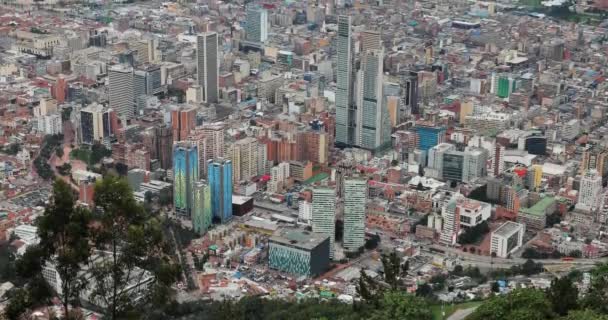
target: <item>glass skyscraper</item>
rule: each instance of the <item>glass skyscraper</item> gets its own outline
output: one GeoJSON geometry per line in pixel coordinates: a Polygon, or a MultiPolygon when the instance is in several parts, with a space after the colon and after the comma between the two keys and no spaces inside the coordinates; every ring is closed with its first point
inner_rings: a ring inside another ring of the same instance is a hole
{"type": "Polygon", "coordinates": [[[214,218],[219,219],[223,223],[230,220],[232,217],[232,192],[233,188],[232,181],[232,162],[229,160],[219,159],[221,160],[208,160],[208,179],[211,195],[212,213],[214,218]]]}
{"type": "Polygon", "coordinates": [[[206,233],[212,223],[211,191],[210,186],[204,181],[202,180],[195,183],[194,190],[194,198],[193,223],[193,229],[197,234],[202,235],[206,233]]]}
{"type": "Polygon", "coordinates": [[[174,198],[174,208],[176,213],[190,217],[191,217],[193,205],[193,192],[195,183],[199,180],[198,159],[198,149],[196,145],[188,142],[176,142],[173,147],[173,154],[174,198]]]}
{"type": "Polygon", "coordinates": [[[352,98],[353,90],[353,56],[354,52],[353,48],[351,32],[351,16],[338,16],[338,23],[337,48],[336,73],[337,82],[336,95],[336,134],[335,138],[337,143],[348,145],[354,145],[356,126],[355,122],[356,112],[352,98]]]}
{"type": "Polygon", "coordinates": [[[418,148],[424,151],[428,151],[431,148],[443,142],[445,133],[445,128],[443,127],[425,126],[416,126],[416,132],[418,136],[418,148]]]}

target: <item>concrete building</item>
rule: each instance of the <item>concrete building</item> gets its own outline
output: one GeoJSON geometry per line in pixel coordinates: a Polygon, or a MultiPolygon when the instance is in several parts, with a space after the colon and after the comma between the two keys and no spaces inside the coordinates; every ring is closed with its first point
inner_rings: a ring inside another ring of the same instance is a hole
{"type": "Polygon", "coordinates": [[[357,96],[356,133],[357,145],[365,149],[375,151],[383,148],[390,144],[390,136],[391,130],[389,112],[384,106],[383,81],[383,50],[369,50],[363,53],[362,58],[361,68],[357,74],[358,85],[357,86],[357,96]]]}
{"type": "Polygon", "coordinates": [[[495,253],[497,257],[506,258],[521,247],[523,243],[523,238],[525,231],[525,225],[511,221],[507,221],[491,233],[491,253],[495,253]]]}
{"type": "Polygon", "coordinates": [[[134,79],[134,73],[133,68],[127,65],[121,64],[108,68],[108,76],[109,82],[108,86],[109,94],[109,106],[117,112],[119,116],[129,119],[133,118],[135,114],[135,102],[134,79]]]}
{"type": "Polygon", "coordinates": [[[260,145],[256,139],[252,137],[248,137],[237,141],[231,145],[232,148],[228,155],[232,163],[234,171],[233,172],[233,181],[236,183],[244,180],[248,180],[258,175],[260,152],[260,145]]]}
{"type": "Polygon", "coordinates": [[[202,90],[203,102],[214,103],[218,102],[219,96],[219,69],[220,69],[218,56],[219,50],[219,37],[217,33],[213,32],[205,32],[197,36],[197,49],[196,53],[197,77],[197,81],[202,90]]]}
{"type": "Polygon", "coordinates": [[[482,223],[490,218],[492,210],[491,205],[488,203],[466,198],[460,198],[457,202],[457,210],[459,211],[460,221],[461,226],[469,227],[473,227],[482,223]]]}
{"type": "Polygon", "coordinates": [[[602,183],[602,178],[596,170],[587,170],[581,179],[580,188],[578,197],[578,201],[576,205],[576,209],[588,212],[592,212],[597,210],[600,206],[602,190],[603,190],[602,183]]]}
{"type": "Polygon", "coordinates": [[[344,181],[344,219],[343,246],[346,252],[357,252],[365,243],[365,221],[367,190],[367,180],[363,178],[346,178],[344,181]]]}
{"type": "Polygon", "coordinates": [[[50,135],[61,134],[63,131],[63,127],[62,123],[61,114],[57,113],[49,114],[43,115],[37,118],[37,126],[38,132],[42,133],[46,135],[50,135]]]}
{"type": "Polygon", "coordinates": [[[312,231],[315,233],[322,234],[329,237],[330,241],[330,258],[333,259],[334,255],[335,229],[335,222],[336,200],[335,190],[330,188],[320,188],[314,188],[312,194],[313,199],[312,204],[312,231]]]}
{"type": "Polygon", "coordinates": [[[464,157],[462,179],[463,181],[468,183],[485,176],[487,172],[486,168],[487,162],[487,154],[485,150],[479,148],[475,148],[467,147],[464,153],[464,157]]]}
{"type": "Polygon", "coordinates": [[[447,152],[456,150],[455,146],[451,144],[447,143],[441,143],[433,147],[428,150],[428,165],[425,171],[425,176],[427,176],[438,179],[443,179],[443,158],[445,153],[447,152]]]}

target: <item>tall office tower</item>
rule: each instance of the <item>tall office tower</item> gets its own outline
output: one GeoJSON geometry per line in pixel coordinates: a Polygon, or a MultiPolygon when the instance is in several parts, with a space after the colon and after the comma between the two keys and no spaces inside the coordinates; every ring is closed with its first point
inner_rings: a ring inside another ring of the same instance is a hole
{"type": "Polygon", "coordinates": [[[358,145],[366,149],[375,151],[387,146],[390,142],[390,118],[387,110],[383,104],[383,50],[369,50],[362,54],[362,60],[361,73],[359,77],[359,84],[357,88],[359,98],[357,99],[358,103],[357,110],[358,114],[356,122],[357,126],[358,145]]]}
{"type": "Polygon", "coordinates": [[[444,244],[451,245],[455,244],[460,230],[460,218],[459,209],[457,205],[458,194],[455,194],[442,208],[442,213],[443,225],[442,230],[440,234],[440,242],[444,244]]]}
{"type": "Polygon", "coordinates": [[[418,76],[416,72],[407,72],[403,79],[403,83],[405,91],[404,99],[404,103],[405,107],[409,109],[412,115],[419,115],[420,113],[418,102],[418,76]]]}
{"type": "Polygon", "coordinates": [[[127,119],[131,119],[135,114],[135,107],[134,103],[135,99],[134,90],[134,75],[133,68],[123,64],[110,67],[108,70],[109,86],[108,84],[109,96],[109,106],[118,112],[118,115],[127,119]]]}
{"type": "Polygon", "coordinates": [[[173,144],[172,129],[165,125],[161,125],[163,126],[156,127],[157,143],[157,151],[156,153],[160,162],[160,167],[163,169],[170,169],[172,164],[172,148],[173,144]]]}
{"type": "Polygon", "coordinates": [[[371,30],[366,30],[361,33],[361,53],[364,53],[370,50],[379,50],[383,49],[382,41],[380,32],[371,30]]]}
{"type": "Polygon", "coordinates": [[[233,175],[233,182],[236,183],[243,180],[248,180],[255,176],[257,176],[259,172],[260,145],[256,139],[252,137],[250,137],[239,140],[232,144],[232,151],[227,155],[232,161],[234,170],[233,175]]]}
{"type": "Polygon", "coordinates": [[[248,7],[247,12],[246,24],[245,28],[247,40],[254,42],[264,42],[267,40],[269,27],[268,24],[268,12],[264,9],[254,5],[248,7]]]}
{"type": "Polygon", "coordinates": [[[232,193],[233,189],[232,178],[232,163],[230,160],[219,159],[215,160],[209,160],[208,165],[208,180],[211,191],[211,197],[213,217],[217,219],[222,223],[229,221],[232,217],[232,193]]]}
{"type": "Polygon", "coordinates": [[[196,125],[196,109],[192,107],[188,108],[179,108],[171,111],[171,124],[173,132],[173,136],[176,141],[182,141],[187,139],[190,133],[190,131],[194,129],[196,125]]]}
{"type": "Polygon", "coordinates": [[[161,69],[160,65],[152,65],[148,64],[137,67],[134,72],[134,84],[135,98],[138,99],[142,95],[151,95],[156,94],[162,91],[161,78],[161,69]]]}
{"type": "Polygon", "coordinates": [[[174,191],[173,195],[174,199],[174,208],[177,213],[191,218],[192,217],[194,185],[199,180],[198,159],[198,153],[197,146],[193,144],[185,142],[175,142],[173,149],[173,163],[174,191]]]}
{"type": "Polygon", "coordinates": [[[193,228],[195,233],[202,235],[206,233],[212,223],[212,215],[211,194],[211,190],[209,185],[204,181],[202,180],[195,183],[194,188],[194,199],[193,220],[193,228]]]}
{"type": "Polygon", "coordinates": [[[591,212],[597,210],[599,206],[601,198],[602,190],[602,178],[599,174],[597,170],[592,169],[585,172],[581,180],[578,201],[575,208],[582,210],[591,212]]]}
{"type": "Polygon", "coordinates": [[[353,58],[354,52],[351,31],[351,16],[338,16],[338,21],[336,73],[337,82],[336,95],[336,142],[345,145],[351,145],[355,144],[356,128],[355,120],[356,116],[356,108],[353,97],[353,58]]]}
{"type": "Polygon", "coordinates": [[[101,105],[94,103],[80,110],[80,131],[82,143],[88,144],[92,144],[96,142],[101,142],[114,134],[116,124],[114,119],[115,115],[113,109],[106,109],[101,105]]]}
{"type": "Polygon", "coordinates": [[[365,244],[365,219],[366,207],[367,185],[367,180],[359,178],[346,178],[344,185],[345,190],[344,205],[344,221],[343,244],[344,249],[349,252],[356,252],[365,244]]]}
{"type": "Polygon", "coordinates": [[[425,176],[431,177],[437,179],[443,179],[443,157],[446,152],[456,150],[456,148],[454,145],[447,143],[441,143],[433,147],[428,150],[428,167],[425,171],[425,176]]]}
{"type": "Polygon", "coordinates": [[[218,102],[219,90],[219,56],[218,58],[219,43],[218,34],[214,32],[206,32],[198,35],[197,38],[197,50],[196,54],[197,66],[197,80],[202,90],[203,101],[209,103],[214,103],[218,102]]]}
{"type": "Polygon", "coordinates": [[[464,154],[464,158],[462,178],[464,182],[471,182],[486,175],[487,154],[485,150],[480,148],[476,148],[466,147],[464,154]]]}
{"type": "Polygon", "coordinates": [[[335,227],[335,221],[336,199],[335,190],[331,188],[314,188],[312,194],[312,205],[313,209],[312,216],[312,231],[316,233],[324,234],[330,237],[330,258],[334,258],[335,227]]]}
{"type": "Polygon", "coordinates": [[[203,176],[206,178],[208,170],[207,166],[208,160],[222,158],[224,158],[224,149],[225,145],[224,141],[225,135],[224,126],[224,122],[218,122],[214,123],[207,123],[194,129],[194,134],[199,135],[204,139],[204,150],[199,150],[199,154],[203,154],[204,164],[203,176]]]}

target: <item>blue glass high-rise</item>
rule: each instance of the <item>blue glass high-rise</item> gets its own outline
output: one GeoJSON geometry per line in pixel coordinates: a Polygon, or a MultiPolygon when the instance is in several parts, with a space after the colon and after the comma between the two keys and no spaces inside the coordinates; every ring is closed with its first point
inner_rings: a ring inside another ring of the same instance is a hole
{"type": "Polygon", "coordinates": [[[230,160],[219,159],[217,160],[208,160],[208,182],[211,189],[211,200],[213,217],[220,220],[221,224],[229,221],[232,217],[232,192],[233,188],[232,183],[232,164],[230,160]]]}
{"type": "Polygon", "coordinates": [[[195,144],[184,142],[176,142],[173,147],[173,163],[174,185],[174,208],[176,213],[190,217],[191,217],[193,205],[193,196],[194,184],[199,180],[198,157],[198,149],[195,144]]]}

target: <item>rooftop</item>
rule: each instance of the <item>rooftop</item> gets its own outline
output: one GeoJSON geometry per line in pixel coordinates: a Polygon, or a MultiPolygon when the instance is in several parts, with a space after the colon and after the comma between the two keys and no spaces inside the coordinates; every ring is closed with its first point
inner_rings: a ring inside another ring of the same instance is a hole
{"type": "Polygon", "coordinates": [[[492,233],[500,236],[507,237],[511,235],[518,230],[518,229],[523,227],[523,225],[522,224],[510,221],[507,221],[497,228],[497,229],[492,233]]]}
{"type": "Polygon", "coordinates": [[[531,207],[527,208],[522,208],[521,207],[520,212],[525,214],[537,216],[543,216],[545,213],[547,208],[555,202],[555,198],[553,197],[544,197],[539,201],[531,207]]]}
{"type": "Polygon", "coordinates": [[[320,234],[307,231],[303,229],[290,228],[286,228],[278,231],[269,241],[283,245],[284,245],[301,249],[310,250],[316,247],[328,238],[328,235],[320,234]]]}

